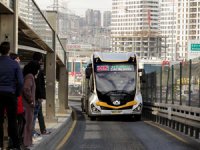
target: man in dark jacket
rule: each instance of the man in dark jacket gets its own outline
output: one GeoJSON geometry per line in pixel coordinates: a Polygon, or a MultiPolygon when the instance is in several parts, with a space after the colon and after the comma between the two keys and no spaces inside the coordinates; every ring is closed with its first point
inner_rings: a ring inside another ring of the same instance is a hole
{"type": "MultiPolygon", "coordinates": [[[[34,123],[36,120],[36,118],[38,118],[40,129],[41,134],[49,134],[49,132],[47,132],[44,120],[44,118],[42,110],[42,102],[45,98],[46,100],[46,94],[45,81],[44,74],[43,70],[40,70],[38,76],[37,76],[35,81],[36,85],[36,93],[35,97],[36,101],[36,104],[34,112],[34,123]]],[[[37,52],[36,51],[33,55],[33,61],[35,61],[39,62],[42,67],[43,61],[43,57],[41,53],[37,52]]],[[[35,132],[35,130],[33,134],[37,133],[35,132]]]]}
{"type": "Polygon", "coordinates": [[[14,149],[20,149],[20,144],[17,131],[17,97],[21,90],[23,85],[23,77],[22,72],[18,63],[10,58],[9,55],[10,47],[10,43],[8,42],[2,42],[0,46],[0,52],[2,56],[0,56],[0,148],[3,149],[3,129],[4,113],[6,109],[6,111],[8,119],[8,132],[10,136],[10,137],[13,141],[13,145],[14,149]],[[15,92],[18,91],[17,93],[15,92]]]}

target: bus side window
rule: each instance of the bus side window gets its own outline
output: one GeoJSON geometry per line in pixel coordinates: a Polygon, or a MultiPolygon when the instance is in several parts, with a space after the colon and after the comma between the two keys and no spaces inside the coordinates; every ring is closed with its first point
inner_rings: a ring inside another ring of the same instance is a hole
{"type": "Polygon", "coordinates": [[[94,90],[94,84],[93,79],[93,75],[91,73],[90,77],[89,84],[90,91],[93,92],[94,90]]]}

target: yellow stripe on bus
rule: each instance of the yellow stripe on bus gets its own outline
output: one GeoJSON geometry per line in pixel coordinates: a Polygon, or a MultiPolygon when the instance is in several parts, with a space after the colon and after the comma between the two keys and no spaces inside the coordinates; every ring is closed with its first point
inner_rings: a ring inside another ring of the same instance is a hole
{"type": "Polygon", "coordinates": [[[112,106],[107,104],[107,103],[99,101],[97,102],[96,103],[97,106],[101,106],[114,109],[119,109],[127,107],[136,105],[137,103],[137,101],[133,100],[135,101],[131,101],[125,104],[126,105],[118,106],[112,106]]]}

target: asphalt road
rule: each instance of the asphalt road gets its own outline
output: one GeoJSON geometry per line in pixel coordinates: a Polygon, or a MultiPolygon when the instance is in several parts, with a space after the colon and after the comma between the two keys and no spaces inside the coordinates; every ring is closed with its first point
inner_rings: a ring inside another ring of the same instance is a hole
{"type": "Polygon", "coordinates": [[[85,114],[81,112],[80,102],[69,102],[76,112],[76,124],[74,128],[72,133],[63,146],[60,150],[80,150],[84,149],[89,150],[200,150],[200,143],[194,140],[168,128],[158,125],[152,122],[143,120],[144,121],[135,122],[129,118],[119,117],[111,117],[99,118],[95,121],[91,121],[85,114]]]}

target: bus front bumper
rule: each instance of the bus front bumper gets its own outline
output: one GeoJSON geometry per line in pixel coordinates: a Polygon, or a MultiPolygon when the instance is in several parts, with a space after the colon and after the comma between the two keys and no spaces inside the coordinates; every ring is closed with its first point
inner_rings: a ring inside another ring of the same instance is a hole
{"type": "Polygon", "coordinates": [[[94,111],[94,110],[89,112],[91,113],[88,115],[93,116],[99,116],[114,115],[130,115],[141,114],[142,112],[142,108],[140,111],[136,111],[132,109],[126,109],[122,110],[104,110],[94,111]]]}

